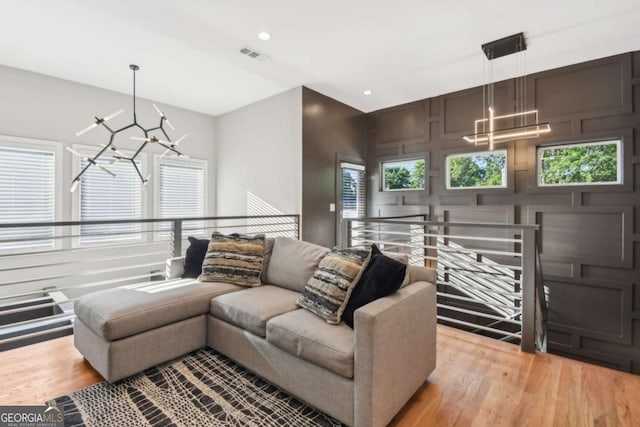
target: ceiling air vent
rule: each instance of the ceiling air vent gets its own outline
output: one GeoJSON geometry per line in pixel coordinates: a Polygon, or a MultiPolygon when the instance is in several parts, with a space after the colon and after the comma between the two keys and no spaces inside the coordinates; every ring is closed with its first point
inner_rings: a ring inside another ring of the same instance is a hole
{"type": "Polygon", "coordinates": [[[263,53],[257,51],[247,46],[245,46],[240,49],[240,53],[253,59],[255,59],[261,61],[266,61],[269,57],[263,53]]]}

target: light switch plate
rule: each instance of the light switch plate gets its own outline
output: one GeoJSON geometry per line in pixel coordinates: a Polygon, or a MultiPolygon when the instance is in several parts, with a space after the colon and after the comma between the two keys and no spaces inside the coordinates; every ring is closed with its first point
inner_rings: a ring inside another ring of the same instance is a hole
{"type": "Polygon", "coordinates": [[[335,203],[330,203],[329,207],[329,211],[331,212],[335,212],[336,208],[336,207],[335,203]]]}

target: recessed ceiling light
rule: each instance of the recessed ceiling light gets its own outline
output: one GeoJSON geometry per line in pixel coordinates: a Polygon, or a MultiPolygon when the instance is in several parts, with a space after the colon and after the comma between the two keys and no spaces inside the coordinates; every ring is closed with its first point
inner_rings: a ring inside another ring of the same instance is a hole
{"type": "Polygon", "coordinates": [[[372,93],[372,90],[368,89],[366,90],[365,91],[364,89],[363,94],[367,96],[372,95],[373,91],[372,93]]]}
{"type": "Polygon", "coordinates": [[[263,31],[258,34],[258,37],[260,40],[267,41],[271,39],[271,34],[263,31]]]}

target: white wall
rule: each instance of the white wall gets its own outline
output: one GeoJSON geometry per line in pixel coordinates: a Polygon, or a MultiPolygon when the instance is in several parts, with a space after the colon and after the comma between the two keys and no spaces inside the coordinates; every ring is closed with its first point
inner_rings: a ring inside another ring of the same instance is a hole
{"type": "MultiPolygon", "coordinates": [[[[99,144],[108,142],[108,133],[102,129],[96,129],[77,138],[74,134],[91,123],[94,115],[105,116],[123,108],[126,112],[108,123],[115,128],[125,125],[132,121],[132,99],[130,94],[122,94],[78,83],[0,65],[0,135],[46,140],[59,142],[63,147],[79,144],[94,146],[99,149],[99,144]]],[[[169,135],[177,139],[185,133],[189,135],[180,146],[181,150],[190,157],[208,160],[208,214],[213,215],[215,211],[215,117],[166,105],[158,104],[176,128],[175,132],[168,129],[169,135]]],[[[71,170],[72,155],[64,149],[63,154],[62,198],[55,199],[62,207],[61,220],[71,220],[71,195],[68,190],[70,183],[73,178],[71,170]]],[[[151,105],[151,101],[138,98],[137,103],[138,122],[146,128],[159,125],[159,117],[151,105]]],[[[142,136],[140,131],[125,135],[120,135],[116,141],[117,148],[135,149],[139,144],[130,140],[129,135],[142,136]]],[[[148,202],[144,217],[153,217],[152,202],[153,188],[148,188],[148,202]]],[[[144,85],[144,72],[154,72],[143,70],[137,73],[137,86],[144,85]]],[[[151,173],[153,156],[147,155],[148,169],[151,173]]],[[[163,151],[144,148],[147,153],[159,153],[163,151]]],[[[123,74],[123,78],[131,79],[131,74],[123,74]]],[[[186,78],[189,76],[176,76],[176,78],[186,78]]]]}
{"type": "Polygon", "coordinates": [[[263,209],[265,214],[278,211],[284,214],[301,214],[302,150],[302,88],[298,87],[226,114],[216,117],[216,147],[217,215],[255,214],[257,209],[263,209]]]}

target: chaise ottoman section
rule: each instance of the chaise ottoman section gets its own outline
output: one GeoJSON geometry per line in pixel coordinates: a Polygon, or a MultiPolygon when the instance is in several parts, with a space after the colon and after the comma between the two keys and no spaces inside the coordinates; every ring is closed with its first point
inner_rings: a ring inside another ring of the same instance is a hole
{"type": "Polygon", "coordinates": [[[76,322],[74,334],[75,345],[90,363],[109,381],[114,381],[202,347],[206,341],[206,315],[209,311],[211,298],[244,289],[236,285],[215,282],[201,283],[194,280],[177,280],[168,282],[159,290],[143,290],[120,288],[100,291],[82,296],[75,304],[76,322]]]}
{"type": "Polygon", "coordinates": [[[75,346],[99,373],[108,381],[112,383],[149,368],[189,353],[205,346],[206,342],[206,314],[194,317],[114,341],[108,341],[97,334],[80,320],[76,319],[74,326],[74,334],[75,346]]]}
{"type": "Polygon", "coordinates": [[[109,341],[119,339],[202,314],[208,312],[211,298],[245,288],[230,284],[214,282],[202,283],[190,279],[179,286],[155,292],[122,288],[109,289],[88,294],[81,297],[75,304],[75,315],[98,335],[109,341]]]}

